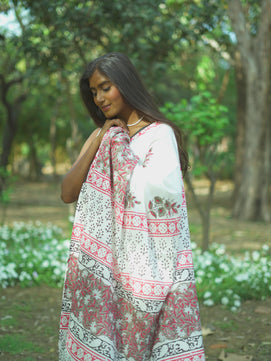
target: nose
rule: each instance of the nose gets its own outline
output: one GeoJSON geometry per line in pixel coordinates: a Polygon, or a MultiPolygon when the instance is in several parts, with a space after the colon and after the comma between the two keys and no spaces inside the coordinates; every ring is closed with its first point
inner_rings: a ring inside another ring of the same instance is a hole
{"type": "Polygon", "coordinates": [[[104,101],[104,97],[102,93],[103,92],[98,91],[96,96],[96,100],[98,103],[102,103],[104,101]]]}

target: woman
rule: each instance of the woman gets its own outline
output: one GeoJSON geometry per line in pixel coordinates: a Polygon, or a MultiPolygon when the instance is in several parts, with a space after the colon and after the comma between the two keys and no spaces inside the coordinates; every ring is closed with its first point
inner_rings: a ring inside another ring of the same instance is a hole
{"type": "Polygon", "coordinates": [[[78,199],[64,289],[60,331],[59,353],[61,361],[74,360],[137,360],[176,360],[203,361],[204,356],[190,244],[184,189],[181,170],[186,171],[188,162],[186,154],[182,147],[180,134],[177,128],[161,114],[143,85],[130,60],[122,53],[110,53],[95,60],[89,64],[80,81],[81,96],[90,114],[98,128],[90,135],[76,161],[62,182],[62,200],[68,203],[78,199]]]}

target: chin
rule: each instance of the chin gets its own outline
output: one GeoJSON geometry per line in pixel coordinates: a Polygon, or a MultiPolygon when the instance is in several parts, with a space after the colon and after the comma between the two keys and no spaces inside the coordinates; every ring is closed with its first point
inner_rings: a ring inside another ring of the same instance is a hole
{"type": "Polygon", "coordinates": [[[113,120],[111,119],[119,119],[119,115],[118,114],[114,114],[113,115],[109,115],[108,114],[107,119],[113,120]]]}

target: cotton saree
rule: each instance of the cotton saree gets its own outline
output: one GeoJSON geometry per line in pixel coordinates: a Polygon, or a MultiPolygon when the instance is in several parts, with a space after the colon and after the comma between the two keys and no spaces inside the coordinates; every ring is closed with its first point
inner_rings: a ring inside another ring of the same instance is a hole
{"type": "Polygon", "coordinates": [[[79,196],[72,233],[68,263],[64,286],[60,328],[59,351],[59,360],[106,361],[205,361],[196,291],[185,196],[177,145],[174,133],[170,126],[156,122],[144,128],[130,139],[128,133],[120,127],[113,127],[108,130],[103,139],[83,185],[79,196]]]}

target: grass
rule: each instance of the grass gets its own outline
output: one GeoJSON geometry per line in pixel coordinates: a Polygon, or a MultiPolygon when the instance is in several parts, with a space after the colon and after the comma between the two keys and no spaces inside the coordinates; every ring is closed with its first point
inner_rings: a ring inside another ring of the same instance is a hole
{"type": "Polygon", "coordinates": [[[24,336],[23,335],[15,334],[8,334],[6,335],[0,336],[0,348],[2,352],[6,352],[10,353],[14,355],[20,353],[24,351],[42,352],[46,351],[45,350],[38,346],[37,346],[30,341],[26,340],[24,336]]]}
{"type": "Polygon", "coordinates": [[[236,321],[231,320],[227,320],[229,321],[221,321],[213,323],[215,324],[215,325],[223,330],[238,330],[239,326],[236,321]]]}
{"type": "Polygon", "coordinates": [[[13,327],[18,325],[18,321],[14,317],[7,315],[9,316],[7,316],[0,320],[0,327],[10,326],[13,327]]]}

